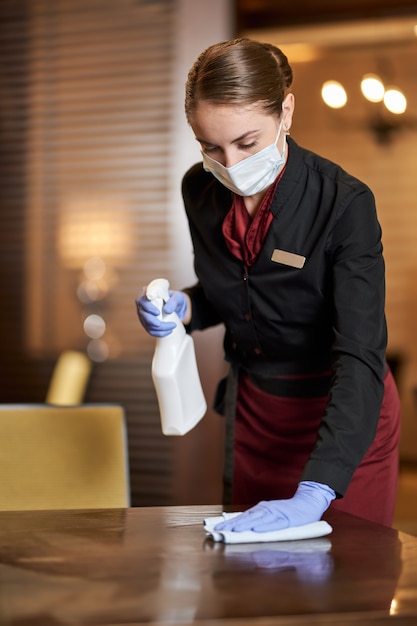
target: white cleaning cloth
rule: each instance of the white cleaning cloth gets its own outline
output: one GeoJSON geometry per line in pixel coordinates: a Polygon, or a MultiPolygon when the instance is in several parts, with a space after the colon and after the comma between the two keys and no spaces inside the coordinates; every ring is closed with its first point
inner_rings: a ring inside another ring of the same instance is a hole
{"type": "Polygon", "coordinates": [[[215,531],[214,528],[217,524],[240,514],[241,513],[223,513],[222,516],[218,516],[204,519],[204,525],[207,536],[217,542],[222,542],[228,544],[271,542],[309,539],[326,536],[331,533],[333,529],[326,521],[322,520],[300,526],[287,528],[281,530],[266,532],[244,531],[240,532],[228,531],[215,531]]]}

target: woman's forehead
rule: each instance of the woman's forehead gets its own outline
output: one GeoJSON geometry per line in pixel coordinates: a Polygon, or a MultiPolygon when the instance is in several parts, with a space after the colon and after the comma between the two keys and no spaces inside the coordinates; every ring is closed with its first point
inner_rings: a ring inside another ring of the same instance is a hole
{"type": "Polygon", "coordinates": [[[202,132],[212,132],[230,130],[231,134],[235,134],[236,131],[245,132],[252,127],[258,128],[268,125],[276,119],[276,116],[266,112],[258,106],[252,105],[243,105],[218,104],[207,102],[201,102],[196,109],[190,123],[197,137],[202,132]]]}

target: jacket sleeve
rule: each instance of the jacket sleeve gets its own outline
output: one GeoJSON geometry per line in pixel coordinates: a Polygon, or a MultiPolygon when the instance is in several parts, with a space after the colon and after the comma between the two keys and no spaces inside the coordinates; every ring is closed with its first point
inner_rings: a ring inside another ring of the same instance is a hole
{"type": "Polygon", "coordinates": [[[222,321],[215,309],[211,305],[206,298],[204,291],[200,283],[198,281],[194,286],[183,289],[184,292],[190,297],[192,306],[192,317],[191,321],[187,326],[187,332],[192,332],[195,330],[202,330],[206,328],[220,324],[222,321]]]}
{"type": "Polygon", "coordinates": [[[347,199],[333,230],[329,249],[333,271],[332,278],[334,298],[332,364],[333,377],[327,407],[318,434],[317,443],[304,470],[302,480],[313,480],[330,485],[340,497],[344,495],[354,472],[366,453],[375,435],[384,391],[383,379],[386,371],[385,354],[387,339],[387,333],[384,309],[385,296],[384,262],[382,253],[381,230],[377,219],[373,195],[368,189],[347,199]]]}
{"type": "MultiPolygon", "coordinates": [[[[212,175],[202,169],[202,163],[197,163],[189,169],[183,177],[182,186],[182,194],[192,240],[195,258],[201,256],[198,252],[202,249],[212,248],[211,237],[212,220],[221,225],[223,218],[218,216],[223,210],[224,198],[219,199],[219,201],[213,200],[213,188],[220,187],[220,193],[230,196],[230,192],[219,185],[215,185],[215,180],[212,175]]],[[[182,290],[190,296],[192,307],[192,321],[187,327],[187,331],[200,330],[223,323],[213,304],[208,301],[202,285],[199,281],[194,285],[182,290]]],[[[199,275],[195,260],[194,264],[197,276],[199,275]]]]}

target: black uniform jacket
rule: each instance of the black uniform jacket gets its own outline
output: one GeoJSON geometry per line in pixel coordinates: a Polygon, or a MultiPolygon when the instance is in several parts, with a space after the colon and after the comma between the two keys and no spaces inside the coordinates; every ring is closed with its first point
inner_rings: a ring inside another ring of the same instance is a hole
{"type": "Polygon", "coordinates": [[[343,495],[354,472],[374,438],[382,400],[387,334],[384,310],[385,286],[380,225],[377,218],[373,194],[368,187],[335,164],[299,146],[289,137],[289,152],[285,172],[277,187],[270,209],[274,217],[261,252],[250,269],[229,252],[222,233],[222,223],[232,204],[232,194],[198,163],[189,170],[183,179],[183,196],[193,244],[195,269],[199,284],[185,290],[192,298],[193,313],[190,331],[222,323],[226,329],[224,345],[226,359],[257,375],[270,377],[278,375],[311,374],[331,370],[332,379],[327,406],[318,435],[317,443],[301,479],[322,482],[331,486],[339,495],[343,495]]]}

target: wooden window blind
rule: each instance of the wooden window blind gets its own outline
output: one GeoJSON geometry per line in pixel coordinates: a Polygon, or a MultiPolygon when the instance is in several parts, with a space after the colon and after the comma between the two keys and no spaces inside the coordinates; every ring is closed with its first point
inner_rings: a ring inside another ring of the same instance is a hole
{"type": "Polygon", "coordinates": [[[155,342],[138,326],[133,299],[150,278],[169,273],[169,239],[167,231],[167,169],[169,164],[170,84],[172,77],[174,1],[164,0],[3,0],[0,7],[1,65],[1,274],[3,352],[1,402],[42,400],[39,389],[45,389],[54,358],[65,348],[87,349],[96,361],[86,401],[118,401],[126,406],[131,463],[132,505],[170,504],[171,492],[171,439],[162,436],[149,365],[155,342]],[[85,319],[104,321],[104,330],[93,326],[88,337],[85,332],[85,319]]]}

